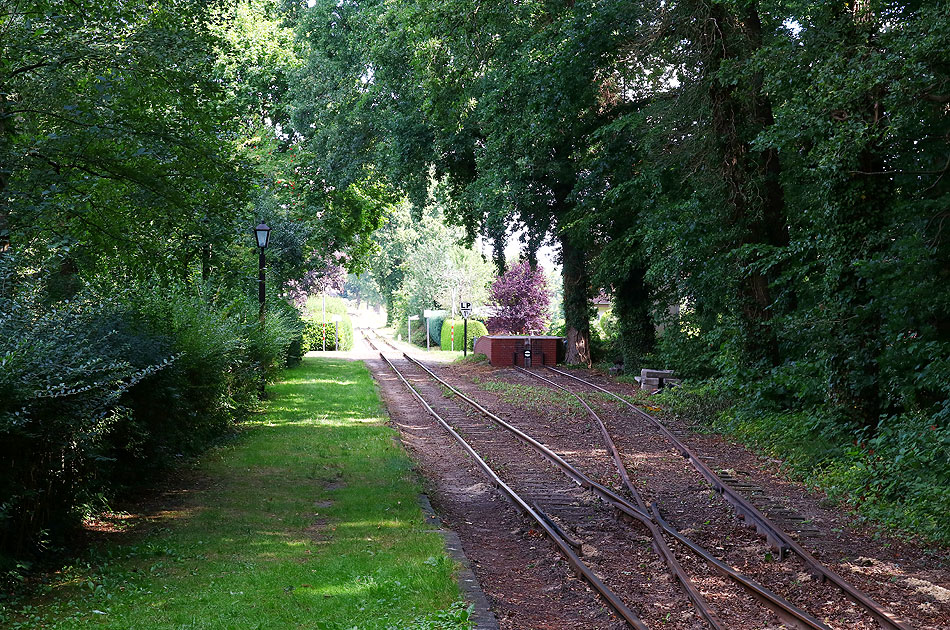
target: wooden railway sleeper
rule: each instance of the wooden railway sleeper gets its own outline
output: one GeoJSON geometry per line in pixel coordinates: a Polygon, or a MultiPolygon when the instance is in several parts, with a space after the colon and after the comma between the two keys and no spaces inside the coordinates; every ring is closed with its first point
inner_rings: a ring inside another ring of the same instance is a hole
{"type": "Polygon", "coordinates": [[[594,388],[611,396],[629,407],[660,430],[684,456],[688,457],[692,466],[720,491],[730,504],[735,505],[734,501],[741,504],[748,517],[754,520],[756,527],[768,532],[766,538],[781,554],[781,547],[786,547],[800,557],[813,573],[821,577],[823,582],[830,581],[850,598],[871,614],[884,630],[911,630],[907,624],[885,609],[863,592],[856,588],[835,572],[822,564],[740,494],[732,489],[708,466],[657,419],[616,394],[607,389],[563,371],[547,366],[549,370],[594,388]]]}
{"type": "Polygon", "coordinates": [[[526,443],[532,446],[550,461],[556,464],[563,472],[581,485],[594,491],[601,500],[621,513],[642,523],[656,522],[664,532],[672,536],[706,561],[720,570],[757,599],[764,598],[768,600],[767,606],[771,607],[776,606],[783,609],[782,616],[789,616],[795,620],[796,626],[813,630],[831,630],[828,626],[752,579],[719,560],[713,555],[661,519],[658,512],[652,515],[630,503],[610,489],[590,479],[558,455],[520,430],[500,418],[460,391],[454,388],[421,363],[404,354],[405,358],[427,372],[435,380],[453,389],[460,398],[526,443]]]}

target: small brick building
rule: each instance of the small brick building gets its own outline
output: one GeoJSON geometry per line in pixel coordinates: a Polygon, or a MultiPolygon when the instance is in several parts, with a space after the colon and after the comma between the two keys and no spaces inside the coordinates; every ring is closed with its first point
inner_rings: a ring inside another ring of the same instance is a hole
{"type": "Polygon", "coordinates": [[[544,365],[555,365],[563,355],[563,338],[554,336],[485,335],[478,338],[474,346],[474,352],[486,355],[491,365],[496,366],[506,366],[517,365],[523,367],[525,362],[524,352],[528,345],[530,338],[531,362],[533,367],[544,365]]]}

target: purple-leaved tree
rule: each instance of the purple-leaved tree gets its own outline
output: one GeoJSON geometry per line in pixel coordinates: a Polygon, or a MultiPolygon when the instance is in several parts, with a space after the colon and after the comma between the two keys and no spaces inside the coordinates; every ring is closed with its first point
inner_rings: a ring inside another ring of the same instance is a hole
{"type": "Polygon", "coordinates": [[[494,281],[489,292],[491,302],[499,308],[498,312],[486,322],[487,329],[494,333],[526,334],[543,332],[548,327],[549,296],[547,290],[546,281],[541,268],[532,270],[528,262],[523,262],[508,270],[494,281]]]}
{"type": "Polygon", "coordinates": [[[324,291],[333,292],[339,292],[343,290],[347,277],[346,268],[331,262],[325,262],[321,267],[309,270],[299,279],[288,281],[285,286],[285,297],[300,309],[303,309],[309,296],[318,294],[324,291]]]}

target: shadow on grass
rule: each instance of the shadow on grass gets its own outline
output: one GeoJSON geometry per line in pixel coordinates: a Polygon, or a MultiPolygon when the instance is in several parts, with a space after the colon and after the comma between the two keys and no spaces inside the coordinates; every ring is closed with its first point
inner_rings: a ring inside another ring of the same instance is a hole
{"type": "Polygon", "coordinates": [[[372,380],[362,363],[338,359],[311,359],[288,373],[288,381],[273,387],[267,413],[250,424],[239,440],[212,451],[199,468],[203,486],[183,495],[173,511],[156,511],[147,535],[97,545],[90,557],[55,576],[44,593],[16,610],[0,608],[0,622],[4,627],[111,628],[409,628],[414,620],[446,608],[459,597],[452,562],[445,557],[441,537],[427,530],[416,501],[420,489],[409,462],[387,426],[372,380]]]}

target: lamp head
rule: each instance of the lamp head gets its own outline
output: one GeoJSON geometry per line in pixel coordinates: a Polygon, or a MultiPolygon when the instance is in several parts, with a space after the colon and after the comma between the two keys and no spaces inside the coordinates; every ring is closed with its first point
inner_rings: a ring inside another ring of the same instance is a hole
{"type": "Polygon", "coordinates": [[[271,230],[265,223],[262,222],[256,226],[255,231],[258,247],[263,248],[267,247],[269,240],[269,234],[271,230]]]}

